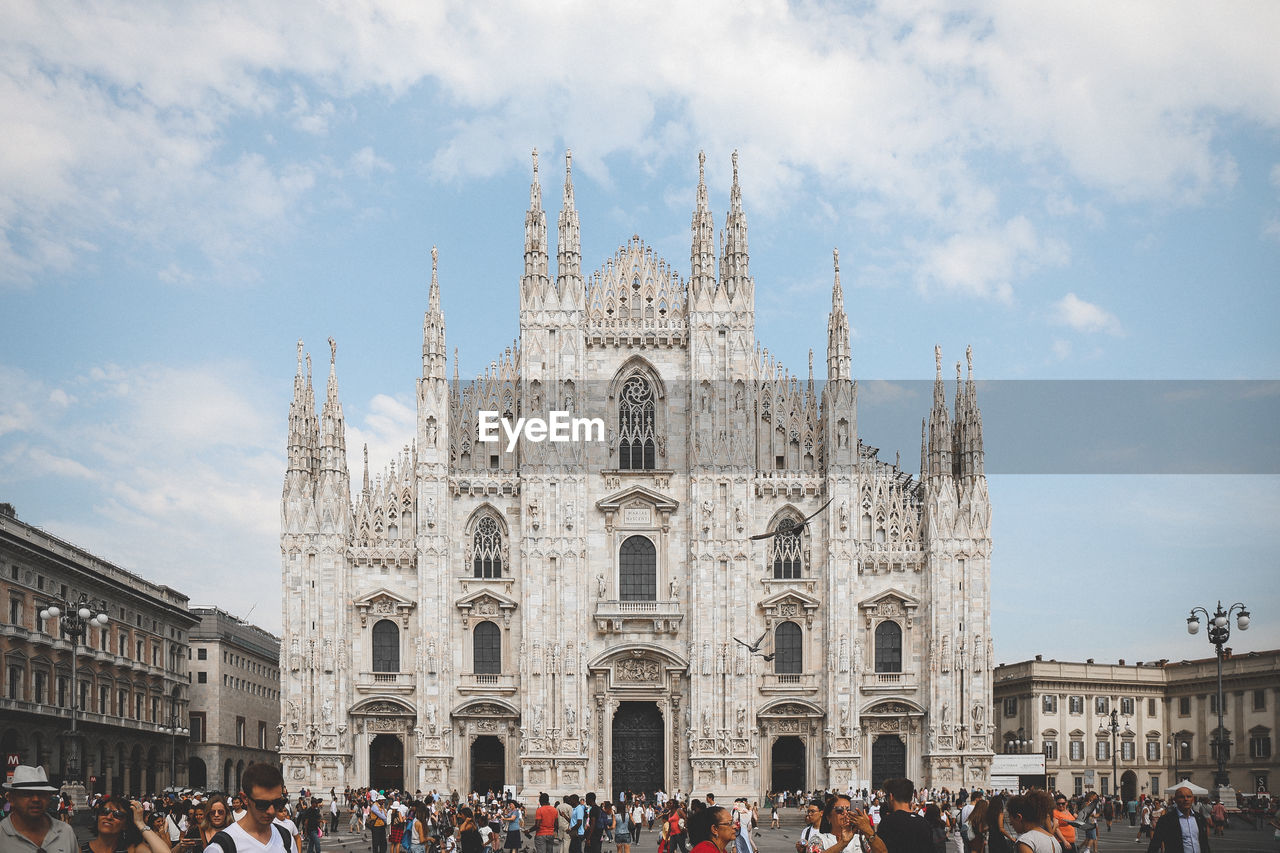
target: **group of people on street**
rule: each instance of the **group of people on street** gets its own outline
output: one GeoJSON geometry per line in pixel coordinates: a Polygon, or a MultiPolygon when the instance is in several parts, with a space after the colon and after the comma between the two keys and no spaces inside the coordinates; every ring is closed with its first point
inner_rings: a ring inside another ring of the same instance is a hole
{"type": "MultiPolygon", "coordinates": [[[[797,803],[806,821],[795,844],[796,853],[954,853],[1096,853],[1099,822],[1108,830],[1127,813],[1148,853],[1212,853],[1210,838],[1224,834],[1225,811],[1220,804],[1197,803],[1189,787],[1177,787],[1170,803],[1145,796],[1132,807],[1092,792],[1073,798],[1033,788],[1011,796],[976,791],[916,790],[910,779],[886,779],[876,791],[816,792],[805,801],[789,792],[769,794],[770,828],[780,828],[780,810],[797,803]]],[[[618,802],[600,801],[594,792],[554,800],[544,792],[529,810],[509,794],[472,795],[348,789],[340,797],[352,816],[347,830],[364,834],[374,853],[531,853],[601,853],[603,842],[612,842],[616,853],[630,853],[645,832],[656,833],[657,853],[757,853],[753,837],[760,824],[758,806],[741,797],[725,807],[709,792],[703,799],[621,792],[618,802]]],[[[331,790],[328,802],[305,791],[291,805],[278,767],[255,763],[244,770],[241,792],[129,799],[118,795],[95,795],[90,802],[93,819],[90,839],[78,843],[66,806],[41,767],[18,766],[5,786],[7,816],[0,823],[0,853],[320,853],[320,838],[338,829],[339,795],[331,790]]],[[[1266,816],[1280,841],[1280,817],[1266,816]]]]}

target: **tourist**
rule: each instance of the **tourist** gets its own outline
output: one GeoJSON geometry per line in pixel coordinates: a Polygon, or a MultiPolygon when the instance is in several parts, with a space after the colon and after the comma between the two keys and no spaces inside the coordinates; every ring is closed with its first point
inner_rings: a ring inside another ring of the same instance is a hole
{"type": "Polygon", "coordinates": [[[933,853],[946,853],[948,834],[948,827],[938,804],[930,802],[926,805],[923,817],[929,827],[933,853]]]}
{"type": "Polygon", "coordinates": [[[1183,853],[1190,850],[1199,853],[1210,853],[1207,821],[1194,809],[1195,798],[1190,789],[1184,786],[1176,789],[1174,793],[1175,807],[1156,819],[1152,839],[1147,849],[1149,853],[1183,853]]]}
{"type": "Polygon", "coordinates": [[[410,843],[411,853],[426,853],[428,833],[427,825],[428,819],[428,811],[425,803],[419,800],[413,803],[406,832],[410,834],[410,843]]]}
{"type": "Polygon", "coordinates": [[[693,844],[692,853],[725,853],[735,842],[737,832],[734,819],[726,809],[718,806],[709,806],[690,816],[687,827],[689,836],[693,844]]]}
{"type": "Polygon", "coordinates": [[[534,847],[535,853],[556,853],[556,831],[559,814],[556,808],[550,804],[549,794],[542,791],[539,795],[539,806],[534,815],[534,847]]]}
{"type": "Polygon", "coordinates": [[[1055,799],[1055,807],[1052,816],[1056,824],[1056,837],[1066,853],[1071,853],[1075,850],[1076,830],[1073,823],[1076,819],[1068,807],[1068,801],[1064,794],[1059,793],[1055,799]]]}
{"type": "Polygon", "coordinates": [[[485,844],[483,836],[476,824],[475,816],[470,806],[463,806],[458,808],[458,832],[460,853],[484,853],[485,844]]]}
{"type": "Polygon", "coordinates": [[[384,805],[385,797],[381,792],[373,791],[370,795],[370,799],[366,824],[370,831],[372,853],[387,853],[387,829],[390,819],[384,805]]]}
{"type": "Polygon", "coordinates": [[[987,848],[990,853],[1011,853],[1016,836],[1010,833],[1005,822],[1006,799],[1002,794],[995,794],[989,801],[986,820],[988,829],[987,838],[987,848]]]}
{"type": "Polygon", "coordinates": [[[50,785],[43,767],[19,765],[14,769],[11,781],[4,783],[10,809],[9,814],[0,824],[0,853],[30,853],[37,850],[46,853],[72,853],[76,848],[75,833],[70,824],[52,820],[48,815],[48,809],[57,789],[50,785]]]}
{"type": "Polygon", "coordinates": [[[802,830],[798,840],[795,845],[796,853],[821,853],[821,844],[815,840],[820,833],[820,827],[823,815],[823,803],[817,800],[812,800],[805,809],[806,825],[802,830]]]}
{"type": "Polygon", "coordinates": [[[885,780],[882,784],[885,795],[881,821],[874,831],[883,841],[889,853],[906,853],[910,851],[927,851],[933,847],[933,833],[927,820],[912,811],[911,806],[915,791],[912,781],[903,777],[885,780]]]}
{"type": "Polygon", "coordinates": [[[632,825],[629,810],[624,806],[616,820],[616,826],[614,830],[614,839],[616,846],[616,853],[630,853],[632,838],[632,825]]]}
{"type": "Polygon", "coordinates": [[[224,853],[218,842],[220,836],[227,836],[234,849],[242,853],[285,853],[287,845],[296,853],[296,833],[276,822],[276,817],[284,812],[288,802],[284,794],[284,782],[278,767],[264,763],[251,763],[242,774],[243,795],[242,802],[246,807],[244,817],[232,823],[215,835],[213,843],[206,847],[204,853],[224,853]]]}
{"type": "Polygon", "coordinates": [[[1010,799],[1008,806],[1010,822],[1017,835],[1015,846],[1015,853],[1060,853],[1061,848],[1057,840],[1045,824],[1051,817],[1053,802],[1047,793],[1036,788],[1024,795],[1016,796],[1010,799]]]}
{"type": "Polygon", "coordinates": [[[504,848],[510,851],[518,851],[522,848],[521,832],[523,825],[524,810],[513,799],[507,799],[502,817],[502,822],[505,839],[504,848]]]}
{"type": "Polygon", "coordinates": [[[987,817],[990,803],[979,795],[971,810],[965,823],[967,830],[968,845],[967,849],[972,853],[986,853],[987,841],[987,836],[989,825],[987,817]]]}
{"type": "Polygon", "coordinates": [[[586,818],[586,832],[584,836],[584,853],[601,853],[601,841],[604,830],[604,815],[602,810],[596,802],[595,792],[588,792],[585,797],[585,804],[587,809],[586,818]]]}
{"type": "Polygon", "coordinates": [[[153,853],[166,853],[168,847],[164,839],[150,826],[145,823],[145,814],[141,803],[117,797],[108,797],[100,803],[95,811],[94,838],[80,846],[81,853],[142,853],[146,851],[153,853]]]}

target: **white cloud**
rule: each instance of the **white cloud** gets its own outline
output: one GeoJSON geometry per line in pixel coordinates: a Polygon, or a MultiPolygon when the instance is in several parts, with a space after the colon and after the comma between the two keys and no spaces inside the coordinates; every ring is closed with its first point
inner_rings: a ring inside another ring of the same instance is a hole
{"type": "Polygon", "coordinates": [[[1014,280],[1042,266],[1064,264],[1069,252],[1060,240],[1041,238],[1032,223],[1024,217],[1016,217],[1001,225],[971,228],[955,234],[938,243],[920,246],[921,260],[917,281],[925,290],[936,289],[962,295],[1008,301],[1012,298],[1014,280]]]}
{"type": "MultiPolygon", "coordinates": [[[[0,102],[5,105],[0,151],[0,266],[10,282],[30,283],[47,270],[67,269],[95,244],[104,223],[164,247],[178,240],[235,272],[296,216],[318,179],[337,177],[271,143],[271,161],[236,137],[237,124],[282,121],[320,140],[355,120],[354,96],[398,97],[430,87],[452,111],[423,141],[434,176],[489,175],[526,157],[530,141],[546,147],[571,139],[584,173],[607,181],[607,159],[623,153],[655,167],[700,145],[715,153],[741,146],[749,202],[781,214],[809,178],[864,210],[883,209],[920,221],[938,247],[929,274],[954,291],[1007,298],[1019,265],[993,255],[983,241],[1019,217],[987,174],[990,163],[1054,170],[1112,199],[1192,202],[1235,181],[1236,168],[1219,124],[1226,118],[1274,127],[1280,112],[1280,70],[1274,62],[1271,34],[1280,29],[1280,5],[1235,3],[1206,16],[1197,4],[1028,4],[1004,0],[972,0],[968,4],[798,5],[775,2],[652,3],[625,9],[600,4],[405,4],[389,0],[321,7],[301,19],[288,4],[59,6],[18,0],[0,11],[0,102]]],[[[711,177],[723,188],[727,169],[719,156],[711,177]]],[[[281,128],[269,125],[254,138],[279,138],[281,128]]]]}
{"type": "Polygon", "coordinates": [[[365,146],[352,154],[349,163],[350,167],[356,174],[366,178],[376,171],[393,172],[394,168],[388,161],[378,156],[371,146],[365,146]]]}
{"type": "Polygon", "coordinates": [[[1053,305],[1053,321],[1059,324],[1067,326],[1077,331],[1087,333],[1104,332],[1114,335],[1122,334],[1122,326],[1115,316],[1098,305],[1082,300],[1073,293],[1068,293],[1053,305]]]}

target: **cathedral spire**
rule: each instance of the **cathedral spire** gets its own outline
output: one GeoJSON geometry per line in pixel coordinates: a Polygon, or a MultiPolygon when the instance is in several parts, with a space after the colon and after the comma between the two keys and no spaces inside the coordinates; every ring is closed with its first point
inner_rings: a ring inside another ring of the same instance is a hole
{"type": "Polygon", "coordinates": [[[308,410],[309,371],[304,375],[304,344],[300,338],[297,343],[297,366],[294,381],[294,392],[289,412],[288,459],[288,472],[310,473],[311,469],[310,435],[312,421],[314,417],[314,405],[308,410]]]}
{"type": "Polygon", "coordinates": [[[984,452],[981,413],[978,405],[976,384],[973,378],[973,367],[972,346],[966,346],[967,375],[965,383],[962,419],[957,424],[956,428],[960,438],[960,475],[966,477],[981,477],[984,473],[984,452]]]}
{"type": "Polygon", "coordinates": [[[952,474],[952,432],[946,404],[944,383],[942,376],[941,346],[935,345],[935,367],[936,371],[933,398],[933,405],[929,419],[929,430],[928,447],[929,457],[928,476],[935,477],[952,474]]]}
{"type": "Polygon", "coordinates": [[[829,315],[827,356],[828,380],[851,380],[851,361],[849,325],[844,305],[844,298],[840,279],[839,254],[838,248],[833,250],[834,276],[832,291],[832,307],[829,315]]]}
{"type": "Polygon", "coordinates": [[[585,288],[581,271],[581,240],[579,216],[576,210],[572,174],[572,151],[565,150],[565,176],[562,206],[558,221],[557,262],[557,279],[556,286],[562,306],[581,306],[585,301],[585,288]]]}
{"type": "Polygon", "coordinates": [[[740,293],[749,295],[751,288],[748,261],[747,221],[742,208],[742,198],[738,175],[738,154],[736,150],[732,153],[733,175],[730,198],[730,206],[722,236],[722,251],[720,263],[720,282],[730,300],[735,300],[740,293]]]}
{"type": "Polygon", "coordinates": [[[709,297],[715,291],[715,237],[714,226],[705,179],[705,153],[700,151],[698,156],[699,162],[699,176],[696,199],[696,206],[692,219],[691,272],[689,285],[692,297],[703,296],[709,297]]]}
{"type": "Polygon", "coordinates": [[[423,377],[444,379],[447,359],[445,319],[441,308],[440,291],[438,276],[438,249],[434,245],[431,250],[431,276],[428,308],[424,317],[423,338],[423,377]]]}
{"type": "Polygon", "coordinates": [[[330,336],[331,363],[326,392],[326,400],[323,407],[321,421],[321,464],[323,472],[333,472],[345,478],[347,474],[344,419],[339,398],[338,383],[336,372],[336,341],[330,336]]]}
{"type": "Polygon", "coordinates": [[[369,498],[371,490],[370,489],[369,463],[368,454],[368,446],[366,442],[363,446],[363,466],[362,489],[362,494],[365,501],[369,498]]]}
{"type": "Polygon", "coordinates": [[[547,234],[546,215],[542,208],[538,168],[538,154],[535,148],[532,153],[533,175],[530,190],[530,203],[525,222],[525,263],[521,286],[521,308],[539,306],[546,295],[549,286],[547,234]]]}

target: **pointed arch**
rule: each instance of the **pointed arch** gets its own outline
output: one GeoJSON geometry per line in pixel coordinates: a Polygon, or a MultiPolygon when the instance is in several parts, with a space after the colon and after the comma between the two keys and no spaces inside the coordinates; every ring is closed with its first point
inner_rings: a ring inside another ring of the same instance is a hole
{"type": "Polygon", "coordinates": [[[465,526],[467,544],[465,549],[466,573],[478,578],[498,578],[510,573],[509,556],[509,532],[503,514],[486,501],[472,513],[465,526]]]}
{"type": "Polygon", "coordinates": [[[805,576],[805,553],[803,529],[796,529],[799,522],[803,521],[804,517],[795,507],[789,504],[776,512],[770,522],[769,531],[778,531],[777,535],[769,539],[768,559],[768,567],[774,579],[796,579],[805,576]]]}
{"type": "Polygon", "coordinates": [[[667,390],[656,368],[645,359],[637,355],[630,358],[616,371],[609,385],[609,400],[615,444],[609,451],[617,453],[617,469],[622,470],[653,470],[657,468],[659,458],[665,456],[665,401],[667,390]]]}

